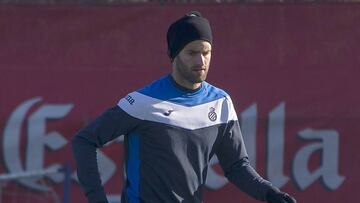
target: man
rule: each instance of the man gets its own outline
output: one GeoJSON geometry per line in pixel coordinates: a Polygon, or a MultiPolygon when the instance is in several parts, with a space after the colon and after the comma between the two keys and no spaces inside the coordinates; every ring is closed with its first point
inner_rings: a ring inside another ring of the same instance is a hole
{"type": "Polygon", "coordinates": [[[269,182],[260,177],[250,165],[241,133],[236,113],[229,95],[222,90],[211,85],[205,81],[210,65],[212,46],[212,32],[208,21],[197,12],[190,12],[170,26],[167,34],[168,54],[172,63],[172,73],[137,91],[131,93],[119,101],[117,105],[105,112],[91,124],[82,130],[74,138],[72,144],[78,168],[78,178],[85,191],[88,201],[92,203],[107,202],[105,194],[100,180],[96,158],[96,148],[101,147],[106,143],[121,135],[125,135],[125,184],[122,194],[122,203],[140,202],[145,203],[202,203],[202,189],[205,183],[209,161],[216,154],[226,177],[241,190],[259,200],[274,203],[295,203],[295,199],[280,191],[269,182]]]}

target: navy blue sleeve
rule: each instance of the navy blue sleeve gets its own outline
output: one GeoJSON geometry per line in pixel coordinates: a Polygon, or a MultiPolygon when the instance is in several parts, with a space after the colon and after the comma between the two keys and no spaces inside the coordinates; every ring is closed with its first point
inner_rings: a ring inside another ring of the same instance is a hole
{"type": "Polygon", "coordinates": [[[82,186],[89,202],[91,203],[106,202],[106,196],[101,181],[99,173],[96,155],[96,149],[102,146],[108,142],[122,135],[128,134],[130,132],[136,127],[140,120],[134,118],[129,115],[118,106],[109,109],[86,127],[80,130],[81,131],[72,138],[72,149],[77,165],[77,173],[80,185],[82,186]]]}
{"type": "Polygon", "coordinates": [[[224,133],[219,147],[216,153],[218,157],[221,166],[223,170],[225,175],[229,181],[236,185],[239,189],[256,199],[263,201],[265,200],[266,192],[272,187],[270,182],[263,179],[254,169],[250,164],[240,129],[239,123],[236,119],[236,121],[231,121],[228,123],[224,133]]]}

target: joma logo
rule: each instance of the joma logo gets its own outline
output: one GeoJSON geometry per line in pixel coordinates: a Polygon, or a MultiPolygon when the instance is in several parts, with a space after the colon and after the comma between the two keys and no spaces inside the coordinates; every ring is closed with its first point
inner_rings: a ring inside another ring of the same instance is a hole
{"type": "Polygon", "coordinates": [[[129,105],[133,105],[134,101],[135,103],[135,99],[134,99],[129,95],[128,95],[125,97],[125,101],[126,100],[131,104],[129,105]]]}

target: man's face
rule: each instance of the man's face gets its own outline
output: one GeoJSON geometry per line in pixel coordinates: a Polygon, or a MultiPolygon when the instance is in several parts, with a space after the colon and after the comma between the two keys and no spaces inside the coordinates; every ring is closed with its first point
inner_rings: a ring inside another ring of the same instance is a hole
{"type": "Polygon", "coordinates": [[[211,45],[209,42],[201,40],[197,40],[191,42],[184,47],[174,60],[174,64],[173,75],[175,80],[183,86],[191,89],[196,88],[200,85],[201,82],[205,80],[209,69],[211,57],[211,45]]]}

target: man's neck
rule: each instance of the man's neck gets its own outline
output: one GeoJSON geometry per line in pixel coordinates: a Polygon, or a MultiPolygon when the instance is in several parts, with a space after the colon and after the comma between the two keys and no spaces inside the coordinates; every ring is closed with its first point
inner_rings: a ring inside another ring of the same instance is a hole
{"type": "Polygon", "coordinates": [[[181,81],[175,77],[174,78],[174,74],[171,74],[170,77],[172,81],[175,85],[176,86],[181,90],[187,92],[195,92],[201,88],[201,83],[189,84],[185,84],[189,82],[185,82],[181,81]]]}

